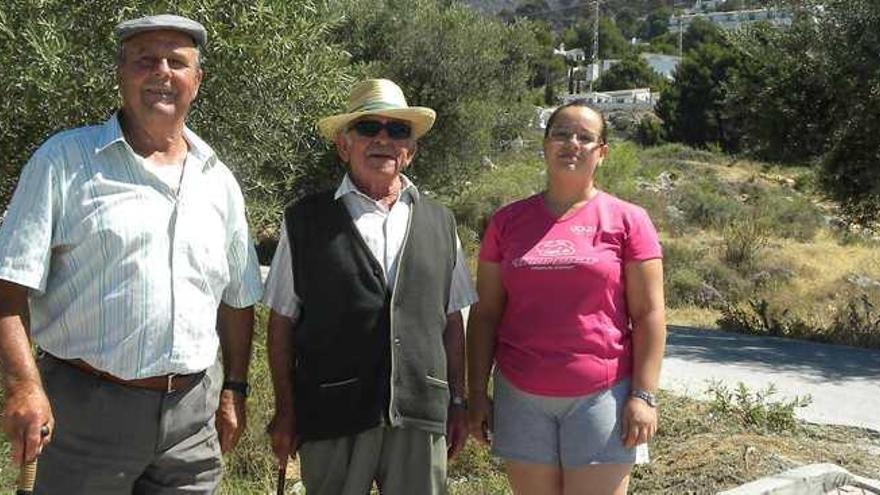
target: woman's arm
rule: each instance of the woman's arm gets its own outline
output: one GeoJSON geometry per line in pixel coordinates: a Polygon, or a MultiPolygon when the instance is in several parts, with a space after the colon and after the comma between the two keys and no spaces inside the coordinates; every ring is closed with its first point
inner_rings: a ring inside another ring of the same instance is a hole
{"type": "Polygon", "coordinates": [[[494,362],[496,329],[502,317],[506,303],[506,295],[501,278],[500,264],[480,260],[477,272],[477,289],[479,300],[473,307],[468,319],[467,344],[469,407],[469,428],[472,435],[483,443],[488,443],[488,433],[491,429],[491,406],[487,390],[489,377],[494,362]]]}
{"type": "MultiPolygon", "coordinates": [[[[625,267],[626,298],[632,327],[633,369],[631,386],[633,390],[640,390],[655,394],[658,388],[662,360],[665,350],[666,333],[662,262],[659,258],[645,261],[628,263],[625,267]]],[[[630,447],[649,441],[657,430],[657,410],[641,398],[629,397],[624,411],[623,426],[624,444],[630,447]]]]}

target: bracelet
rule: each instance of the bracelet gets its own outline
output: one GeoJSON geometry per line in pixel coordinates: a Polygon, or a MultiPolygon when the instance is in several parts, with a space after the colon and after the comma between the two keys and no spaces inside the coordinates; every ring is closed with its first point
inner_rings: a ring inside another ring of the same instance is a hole
{"type": "Polygon", "coordinates": [[[225,380],[222,385],[222,390],[231,390],[240,394],[244,397],[248,397],[250,388],[248,383],[246,382],[229,380],[225,380]]]}

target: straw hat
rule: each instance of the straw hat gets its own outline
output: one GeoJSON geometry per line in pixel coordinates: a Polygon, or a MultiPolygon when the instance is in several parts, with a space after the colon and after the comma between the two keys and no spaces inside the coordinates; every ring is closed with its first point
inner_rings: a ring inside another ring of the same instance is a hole
{"type": "Polygon", "coordinates": [[[426,107],[409,107],[400,87],[390,80],[384,79],[369,79],[358,83],[352,88],[346,109],[346,113],[335,115],[321,119],[318,123],[320,134],[326,139],[333,141],[339,132],[347,128],[351,122],[363,116],[374,115],[407,121],[412,125],[414,137],[419,138],[430,130],[436,117],[435,111],[426,107]]]}

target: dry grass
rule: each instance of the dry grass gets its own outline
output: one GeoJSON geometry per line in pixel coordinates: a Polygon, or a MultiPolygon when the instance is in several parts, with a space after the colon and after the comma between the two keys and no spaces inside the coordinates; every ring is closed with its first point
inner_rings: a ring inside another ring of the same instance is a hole
{"type": "Polygon", "coordinates": [[[690,305],[690,306],[671,308],[667,308],[667,324],[672,325],[701,328],[708,329],[715,328],[717,321],[721,315],[720,311],[716,309],[699,307],[690,305]]]}

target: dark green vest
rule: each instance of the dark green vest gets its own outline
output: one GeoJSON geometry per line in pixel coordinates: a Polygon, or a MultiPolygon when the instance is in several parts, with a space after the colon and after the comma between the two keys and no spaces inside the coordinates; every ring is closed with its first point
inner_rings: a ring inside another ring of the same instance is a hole
{"type": "Polygon", "coordinates": [[[386,287],[383,269],[370,252],[342,201],[333,199],[333,190],[305,197],[286,209],[287,230],[292,251],[295,290],[303,305],[295,332],[296,359],[294,393],[298,432],[305,441],[351,435],[378,425],[384,420],[394,426],[409,426],[444,434],[449,395],[443,335],[446,324],[446,310],[456,254],[454,218],[447,209],[423,195],[413,201],[410,213],[410,224],[398,262],[396,288],[386,287]]]}

